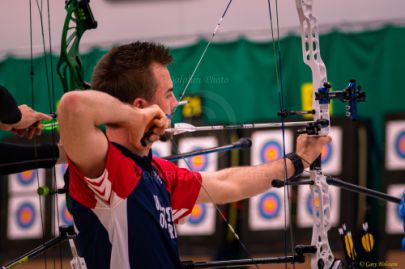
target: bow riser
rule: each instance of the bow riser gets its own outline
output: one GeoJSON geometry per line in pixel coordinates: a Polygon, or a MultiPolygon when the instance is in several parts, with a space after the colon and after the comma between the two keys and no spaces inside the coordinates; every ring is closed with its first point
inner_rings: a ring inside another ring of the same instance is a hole
{"type": "MultiPolygon", "coordinates": [[[[324,63],[320,55],[319,34],[316,18],[312,14],[312,0],[296,0],[296,4],[301,28],[301,35],[303,59],[304,63],[309,66],[312,72],[313,89],[312,94],[312,106],[315,111],[314,120],[323,119],[330,121],[329,110],[329,104],[322,104],[316,100],[316,93],[327,81],[327,71],[324,63]]],[[[319,134],[326,135],[329,133],[329,126],[321,128],[319,134]]]]}
{"type": "MultiPolygon", "coordinates": [[[[335,263],[335,259],[330,247],[328,239],[328,231],[330,228],[330,196],[326,179],[322,172],[320,157],[311,167],[310,172],[310,178],[315,183],[310,186],[311,190],[314,225],[313,223],[311,246],[316,246],[316,252],[312,255],[311,262],[311,269],[338,268],[339,263],[335,263]]],[[[316,93],[319,91],[328,91],[329,89],[323,86],[327,81],[327,73],[325,65],[320,55],[319,34],[316,18],[312,14],[312,0],[296,0],[296,4],[301,27],[301,35],[303,58],[304,63],[310,67],[312,74],[313,89],[312,96],[312,107],[315,112],[314,117],[315,121],[321,119],[330,122],[329,107],[329,103],[324,103],[316,100],[316,93]]],[[[319,135],[328,135],[330,128],[329,124],[323,127],[319,130],[319,135]]]]}

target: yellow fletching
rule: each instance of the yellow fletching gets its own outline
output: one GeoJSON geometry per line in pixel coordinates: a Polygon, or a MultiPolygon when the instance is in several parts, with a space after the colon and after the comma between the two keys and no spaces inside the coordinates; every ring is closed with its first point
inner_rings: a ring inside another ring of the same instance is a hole
{"type": "Polygon", "coordinates": [[[368,233],[364,234],[361,239],[362,245],[363,247],[366,252],[371,252],[374,246],[374,239],[372,234],[368,233]]]}
{"type": "Polygon", "coordinates": [[[353,241],[351,236],[347,236],[347,234],[344,238],[346,250],[347,255],[352,259],[354,260],[357,255],[356,250],[355,252],[353,241]]]}

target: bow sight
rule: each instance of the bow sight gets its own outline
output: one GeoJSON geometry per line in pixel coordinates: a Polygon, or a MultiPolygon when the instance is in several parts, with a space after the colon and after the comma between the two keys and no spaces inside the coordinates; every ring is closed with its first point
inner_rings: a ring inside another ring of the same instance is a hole
{"type": "MultiPolygon", "coordinates": [[[[315,94],[315,98],[321,105],[330,104],[331,99],[338,99],[343,102],[348,103],[345,108],[346,109],[345,116],[350,118],[351,120],[356,121],[358,118],[358,113],[357,106],[358,102],[365,102],[366,93],[362,90],[361,86],[356,86],[356,80],[350,80],[348,86],[344,90],[338,91],[330,91],[331,85],[327,82],[323,84],[323,87],[319,88],[315,94]]],[[[301,134],[305,133],[311,135],[318,135],[322,128],[328,127],[330,123],[327,119],[320,119],[313,122],[308,123],[304,128],[298,130],[297,133],[301,134]]],[[[277,113],[283,119],[287,118],[290,115],[311,115],[315,114],[315,110],[301,111],[291,111],[283,110],[277,113]]]]}
{"type": "Polygon", "coordinates": [[[358,119],[357,104],[359,102],[364,102],[366,95],[362,90],[361,86],[356,86],[356,80],[350,80],[348,86],[344,90],[338,91],[330,91],[331,87],[330,83],[324,83],[323,88],[319,88],[317,93],[315,93],[316,99],[314,100],[318,100],[320,104],[329,104],[331,99],[339,99],[340,101],[348,103],[346,106],[346,111],[345,115],[354,121],[358,119]]]}

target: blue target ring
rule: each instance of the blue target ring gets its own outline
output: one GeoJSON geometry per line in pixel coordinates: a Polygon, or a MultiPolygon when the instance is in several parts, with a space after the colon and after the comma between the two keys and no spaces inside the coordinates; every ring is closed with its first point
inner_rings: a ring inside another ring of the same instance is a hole
{"type": "MultiPolygon", "coordinates": [[[[205,171],[207,168],[209,163],[209,159],[207,155],[199,155],[195,156],[187,158],[187,162],[190,166],[191,169],[195,171],[205,171]]],[[[192,151],[200,150],[202,148],[200,147],[196,147],[191,150],[192,151]]]]}
{"type": "Polygon", "coordinates": [[[30,185],[31,184],[35,181],[36,171],[37,170],[29,170],[17,174],[17,180],[21,185],[26,186],[30,185]]]}
{"type": "Polygon", "coordinates": [[[23,229],[27,229],[31,227],[34,222],[36,217],[36,213],[35,209],[33,205],[27,202],[25,202],[19,206],[16,212],[16,215],[17,225],[23,229]]]}
{"type": "Polygon", "coordinates": [[[260,153],[260,159],[262,163],[264,163],[274,161],[282,157],[282,148],[280,144],[276,141],[272,140],[265,142],[264,144],[261,148],[260,153]]]}
{"type": "Polygon", "coordinates": [[[327,164],[330,160],[332,158],[333,152],[333,148],[331,144],[327,144],[323,146],[321,154],[321,163],[323,164],[327,164]]]}
{"type": "Polygon", "coordinates": [[[308,214],[312,216],[313,214],[312,198],[312,196],[310,192],[308,196],[307,196],[305,204],[306,204],[306,209],[308,213],[308,214]]]}
{"type": "Polygon", "coordinates": [[[398,221],[403,222],[400,212],[400,205],[398,204],[396,205],[395,206],[395,212],[396,212],[395,216],[397,217],[398,221]]]}
{"type": "Polygon", "coordinates": [[[59,169],[61,175],[64,175],[68,167],[68,165],[67,164],[64,164],[60,165],[60,169],[59,167],[60,171],[59,169]]]}
{"type": "Polygon", "coordinates": [[[196,204],[193,209],[191,213],[189,219],[188,217],[188,222],[193,225],[197,225],[201,223],[205,218],[207,214],[207,205],[205,204],[196,204]]]}
{"type": "Polygon", "coordinates": [[[271,192],[270,192],[263,195],[262,196],[259,201],[258,206],[260,216],[265,219],[271,219],[279,215],[279,214],[281,210],[281,200],[278,194],[271,192]]]}
{"type": "Polygon", "coordinates": [[[161,155],[159,151],[155,149],[152,149],[152,155],[157,157],[161,157],[161,155]]]}
{"type": "Polygon", "coordinates": [[[66,204],[63,204],[63,205],[59,213],[60,213],[60,218],[65,225],[72,225],[73,223],[73,218],[69,211],[68,210],[66,204]]]}
{"type": "Polygon", "coordinates": [[[395,150],[398,155],[399,156],[405,159],[405,130],[404,130],[399,133],[400,134],[396,137],[395,142],[395,150]]]}

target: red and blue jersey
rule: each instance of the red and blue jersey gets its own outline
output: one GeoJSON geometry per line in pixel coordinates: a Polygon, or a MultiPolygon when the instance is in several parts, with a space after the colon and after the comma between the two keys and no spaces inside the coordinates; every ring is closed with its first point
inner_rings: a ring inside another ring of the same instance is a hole
{"type": "Polygon", "coordinates": [[[71,209],[77,233],[79,252],[84,258],[88,269],[96,268],[101,269],[105,268],[158,269],[181,268],[177,243],[177,235],[174,223],[190,213],[195,203],[201,187],[201,175],[179,167],[165,160],[149,156],[141,157],[134,154],[121,145],[110,142],[107,156],[106,167],[103,174],[99,177],[93,179],[84,177],[77,167],[69,160],[70,174],[69,193],[72,198],[71,209]]]}

